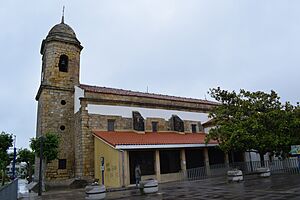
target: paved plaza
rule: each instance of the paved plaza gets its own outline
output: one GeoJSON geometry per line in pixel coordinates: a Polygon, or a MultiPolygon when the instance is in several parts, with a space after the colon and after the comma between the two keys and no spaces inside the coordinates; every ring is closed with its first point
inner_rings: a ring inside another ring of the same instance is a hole
{"type": "MultiPolygon", "coordinates": [[[[137,189],[133,189],[121,191],[108,192],[105,199],[117,199],[140,200],[174,199],[188,200],[195,199],[263,199],[267,199],[271,200],[280,199],[300,199],[300,175],[285,175],[274,175],[268,178],[259,178],[255,176],[246,176],[245,181],[238,183],[228,183],[224,177],[220,178],[212,178],[203,180],[193,181],[176,182],[161,184],[159,186],[159,191],[157,194],[145,195],[141,195],[137,189]]],[[[84,189],[79,189],[75,190],[69,190],[51,191],[44,193],[42,197],[37,197],[35,193],[20,199],[26,199],[61,200],[65,199],[67,200],[84,199],[85,196],[84,189]]]]}

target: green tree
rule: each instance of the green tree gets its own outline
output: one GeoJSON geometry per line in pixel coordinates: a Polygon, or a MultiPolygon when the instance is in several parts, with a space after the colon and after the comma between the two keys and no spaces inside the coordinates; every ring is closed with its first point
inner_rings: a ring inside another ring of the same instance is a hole
{"type": "MultiPolygon", "coordinates": [[[[41,170],[42,170],[43,183],[43,190],[45,190],[44,182],[45,178],[45,173],[47,166],[47,164],[54,160],[58,158],[59,147],[59,143],[60,139],[58,135],[53,133],[46,133],[43,140],[43,161],[42,166],[43,166],[41,170]]],[[[31,138],[30,146],[33,151],[36,155],[38,158],[40,155],[40,142],[41,142],[40,138],[31,138]]]]}
{"type": "Polygon", "coordinates": [[[7,164],[8,166],[11,160],[9,155],[7,151],[12,145],[13,140],[12,135],[4,132],[1,132],[0,137],[0,169],[2,173],[2,185],[4,185],[5,179],[6,174],[5,173],[7,164]]]}
{"type": "Polygon", "coordinates": [[[35,159],[35,155],[33,151],[30,150],[25,148],[26,149],[21,149],[18,151],[18,155],[17,162],[25,162],[26,164],[26,178],[28,175],[28,181],[29,183],[32,182],[33,167],[35,159]]]}
{"type": "Polygon", "coordinates": [[[296,117],[295,107],[288,103],[284,105],[280,102],[280,99],[276,92],[272,91],[269,93],[259,91],[255,92],[251,92],[241,89],[239,93],[223,90],[219,88],[210,89],[210,95],[220,103],[220,105],[215,107],[211,112],[210,115],[214,120],[216,126],[210,130],[209,134],[206,139],[207,142],[212,139],[218,141],[220,147],[224,152],[235,151],[243,151],[253,149],[257,150],[260,154],[261,159],[263,164],[263,155],[268,152],[287,152],[287,151],[294,139],[295,130],[299,125],[299,121],[296,117]]]}

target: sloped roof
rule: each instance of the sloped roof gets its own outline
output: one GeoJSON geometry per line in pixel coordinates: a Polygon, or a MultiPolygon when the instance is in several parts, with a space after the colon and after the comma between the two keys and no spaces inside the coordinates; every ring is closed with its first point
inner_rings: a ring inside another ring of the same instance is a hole
{"type": "Polygon", "coordinates": [[[216,102],[205,100],[198,99],[192,98],[181,97],[165,95],[160,94],[148,93],[134,91],[121,89],[111,88],[106,87],[94,86],[82,84],[80,84],[79,87],[84,90],[88,92],[99,93],[112,94],[130,96],[141,97],[152,98],[162,100],[181,101],[181,102],[194,103],[205,104],[214,105],[218,105],[218,103],[216,102]]]}
{"type": "MultiPolygon", "coordinates": [[[[201,144],[205,145],[205,139],[206,133],[190,133],[180,134],[176,132],[159,132],[155,133],[151,132],[139,133],[133,131],[119,132],[113,131],[115,132],[101,131],[93,131],[94,135],[109,144],[115,147],[118,145],[173,145],[196,144],[201,144]]],[[[209,144],[217,144],[217,141],[210,141],[209,144]]]]}

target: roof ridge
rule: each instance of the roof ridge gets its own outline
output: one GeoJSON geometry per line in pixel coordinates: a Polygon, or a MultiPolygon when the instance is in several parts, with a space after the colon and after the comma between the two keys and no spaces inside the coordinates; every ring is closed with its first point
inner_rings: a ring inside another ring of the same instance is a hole
{"type": "MultiPolygon", "coordinates": [[[[213,104],[218,106],[218,102],[211,101],[207,100],[199,99],[195,98],[178,96],[162,94],[158,93],[150,93],[137,91],[129,90],[125,89],[108,87],[102,86],[90,85],[84,84],[80,84],[79,87],[81,87],[83,89],[92,90],[92,92],[102,92],[98,90],[96,89],[101,89],[118,91],[127,92],[126,96],[127,95],[142,95],[148,97],[164,98],[162,97],[169,98],[175,100],[179,100],[194,101],[213,104]],[[132,93],[133,94],[128,94],[128,93],[132,93]]],[[[113,93],[113,91],[105,91],[107,92],[113,93]]]]}

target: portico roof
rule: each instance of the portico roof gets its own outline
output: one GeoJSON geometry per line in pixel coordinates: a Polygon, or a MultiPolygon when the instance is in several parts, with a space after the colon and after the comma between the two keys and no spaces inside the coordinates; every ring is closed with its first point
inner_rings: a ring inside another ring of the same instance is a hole
{"type": "Polygon", "coordinates": [[[167,132],[158,132],[156,133],[152,132],[148,132],[140,133],[133,131],[115,131],[111,132],[105,131],[94,131],[94,136],[98,138],[111,146],[116,149],[138,149],[161,148],[175,148],[194,147],[217,146],[217,141],[211,141],[207,144],[205,144],[205,133],[189,133],[167,132]]]}

